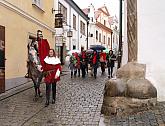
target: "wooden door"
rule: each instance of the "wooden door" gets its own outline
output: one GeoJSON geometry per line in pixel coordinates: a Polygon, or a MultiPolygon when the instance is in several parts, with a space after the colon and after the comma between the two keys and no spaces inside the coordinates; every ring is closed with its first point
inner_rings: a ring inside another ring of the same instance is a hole
{"type": "Polygon", "coordinates": [[[5,91],[5,27],[0,25],[0,93],[4,93],[5,91]]]}

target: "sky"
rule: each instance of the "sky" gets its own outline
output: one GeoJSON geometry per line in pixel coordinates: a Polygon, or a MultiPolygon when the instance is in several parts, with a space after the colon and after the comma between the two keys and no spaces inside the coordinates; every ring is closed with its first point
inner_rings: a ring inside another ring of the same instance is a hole
{"type": "Polygon", "coordinates": [[[115,14],[118,18],[119,16],[119,0],[74,0],[74,1],[81,9],[86,8],[92,3],[95,7],[96,9],[103,6],[105,4],[107,7],[111,16],[115,16],[115,14]]]}

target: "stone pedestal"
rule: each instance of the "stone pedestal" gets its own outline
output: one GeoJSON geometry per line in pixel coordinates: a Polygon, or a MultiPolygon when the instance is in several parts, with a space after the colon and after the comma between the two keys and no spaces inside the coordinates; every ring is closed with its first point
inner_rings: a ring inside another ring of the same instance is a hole
{"type": "Polygon", "coordinates": [[[101,114],[109,115],[113,114],[122,115],[129,114],[148,109],[156,104],[157,100],[157,90],[149,80],[145,79],[146,66],[142,64],[139,64],[134,62],[130,62],[121,68],[117,70],[117,79],[112,79],[106,82],[104,92],[105,90],[103,104],[101,112],[103,113],[101,114]]]}

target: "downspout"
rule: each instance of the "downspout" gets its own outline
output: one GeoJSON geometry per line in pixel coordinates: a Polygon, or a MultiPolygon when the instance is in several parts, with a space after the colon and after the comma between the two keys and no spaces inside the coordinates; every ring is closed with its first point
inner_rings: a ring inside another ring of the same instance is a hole
{"type": "Polygon", "coordinates": [[[88,49],[88,33],[89,21],[87,21],[87,39],[86,37],[87,43],[87,51],[88,49]]]}
{"type": "MultiPolygon", "coordinates": [[[[69,29],[70,31],[71,21],[71,6],[69,6],[69,29]]],[[[71,37],[69,37],[69,49],[70,51],[72,47],[71,44],[71,37]]]]}
{"type": "MultiPolygon", "coordinates": [[[[78,35],[77,43],[78,43],[77,47],[78,45],[78,49],[79,51],[79,47],[80,35],[80,30],[78,30],[77,34],[78,33],[77,37],[78,35]]],[[[79,13],[78,15],[78,29],[81,29],[80,28],[80,22],[79,13]]]]}
{"type": "Polygon", "coordinates": [[[119,17],[120,20],[119,21],[120,26],[119,29],[120,27],[119,32],[119,44],[118,57],[118,68],[122,67],[121,66],[122,54],[122,0],[120,0],[119,4],[120,8],[119,6],[120,9],[119,14],[120,19],[119,17]]]}
{"type": "Polygon", "coordinates": [[[111,32],[111,43],[110,47],[112,51],[112,47],[113,47],[112,45],[113,41],[112,43],[113,38],[112,40],[113,36],[113,32],[111,32]]]}

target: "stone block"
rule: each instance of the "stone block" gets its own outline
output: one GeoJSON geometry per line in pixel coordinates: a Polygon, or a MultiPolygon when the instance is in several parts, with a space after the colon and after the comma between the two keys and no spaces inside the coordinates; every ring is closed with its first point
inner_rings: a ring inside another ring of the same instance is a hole
{"type": "Polygon", "coordinates": [[[157,96],[157,91],[156,89],[151,82],[146,79],[132,79],[134,80],[129,80],[127,83],[127,97],[136,98],[143,99],[156,98],[157,96]]]}
{"type": "Polygon", "coordinates": [[[121,79],[111,79],[106,82],[104,91],[105,91],[104,95],[105,97],[108,96],[114,97],[117,96],[125,96],[126,92],[127,92],[126,81],[125,81],[121,79]]]}
{"type": "Polygon", "coordinates": [[[135,62],[129,62],[129,63],[125,65],[117,70],[117,75],[116,73],[117,78],[122,78],[123,80],[123,78],[128,80],[130,79],[145,78],[146,69],[146,65],[137,63],[135,62]]]}

